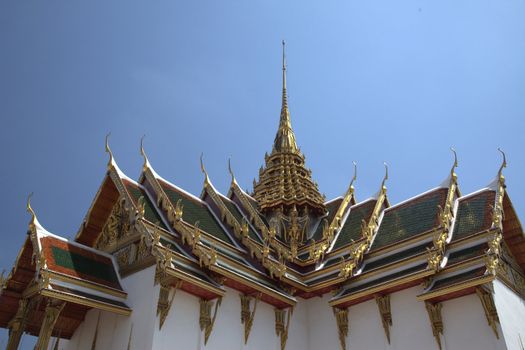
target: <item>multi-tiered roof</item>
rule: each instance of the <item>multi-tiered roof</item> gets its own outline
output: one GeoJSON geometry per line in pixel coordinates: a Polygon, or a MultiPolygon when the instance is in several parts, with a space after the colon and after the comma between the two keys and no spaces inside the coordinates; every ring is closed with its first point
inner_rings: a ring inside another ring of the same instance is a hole
{"type": "MultiPolygon", "coordinates": [[[[455,162],[444,184],[395,205],[389,205],[386,188],[387,172],[375,196],[358,203],[354,194],[355,174],[343,196],[325,201],[306,166],[292,129],[286,96],[286,69],[283,56],[283,95],[279,126],[271,154],[267,156],[251,195],[242,190],[233,174],[229,191],[225,196],[215,189],[203,165],[204,187],[200,197],[192,195],[157,174],[151,165],[143,148],[144,166],[138,182],[129,178],[118,168],[108,144],[105,148],[110,155],[106,176],[74,240],[67,240],[44,231],[28,204],[32,217],[27,238],[9,275],[1,281],[0,308],[0,326],[11,328],[15,340],[19,328],[45,338],[46,332],[64,338],[70,338],[88,310],[94,308],[126,315],[132,310],[126,305],[126,291],[122,288],[121,279],[150,266],[156,266],[156,281],[161,287],[157,308],[161,327],[170,307],[168,297],[170,288],[181,289],[201,299],[201,314],[209,314],[214,300],[220,300],[228,286],[243,294],[243,313],[250,314],[250,300],[262,301],[276,307],[276,325],[284,349],[287,330],[285,312],[302,300],[332,292],[330,304],[336,314],[342,347],[345,347],[345,320],[347,307],[375,298],[380,307],[386,338],[391,324],[389,294],[422,283],[426,286],[418,299],[426,302],[429,314],[436,313],[439,302],[474,292],[487,299],[485,284],[497,278],[525,297],[525,236],[506,189],[502,163],[494,183],[471,194],[460,195],[455,162]],[[53,308],[61,310],[52,327],[41,320],[53,308]]],[[[204,321],[201,325],[207,339],[214,323],[204,321]]],[[[488,324],[494,325],[497,319],[487,311],[488,324]]],[[[245,340],[249,337],[249,322],[245,320],[245,340]]],[[[436,328],[434,333],[438,342],[440,329],[436,328]]]]}

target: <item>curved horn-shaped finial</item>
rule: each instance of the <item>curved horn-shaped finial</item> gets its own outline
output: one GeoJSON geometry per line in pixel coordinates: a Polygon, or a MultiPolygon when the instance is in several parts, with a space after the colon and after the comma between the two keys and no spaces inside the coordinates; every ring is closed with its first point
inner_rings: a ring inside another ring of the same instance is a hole
{"type": "Polygon", "coordinates": [[[205,177],[205,182],[206,184],[209,180],[209,178],[206,170],[204,165],[203,158],[203,153],[201,153],[200,160],[201,171],[204,173],[205,177]]]}
{"type": "Polygon", "coordinates": [[[108,167],[110,167],[113,162],[113,155],[111,150],[109,146],[109,138],[111,134],[111,132],[110,132],[106,135],[105,140],[105,152],[110,154],[109,155],[108,167]]]}
{"type": "Polygon", "coordinates": [[[503,160],[498,172],[498,175],[501,176],[502,176],[502,173],[503,169],[507,167],[506,155],[499,147],[498,150],[502,155],[503,156],[503,160]]]}
{"type": "Polygon", "coordinates": [[[232,182],[232,183],[235,182],[235,176],[232,169],[231,164],[231,157],[229,157],[228,160],[228,170],[231,176],[232,182]]]}
{"type": "Polygon", "coordinates": [[[389,177],[388,172],[388,164],[385,162],[383,162],[385,169],[385,173],[384,177],[382,181],[381,188],[385,188],[385,184],[389,177]]]}
{"type": "Polygon", "coordinates": [[[141,137],[140,144],[140,150],[141,156],[142,156],[144,160],[143,169],[144,170],[146,169],[149,162],[145,151],[144,148],[144,139],[146,135],[144,135],[141,137]]]}
{"type": "Polygon", "coordinates": [[[454,175],[455,173],[455,168],[459,167],[458,166],[458,161],[457,154],[456,150],[452,147],[450,149],[453,153],[454,157],[454,161],[453,165],[451,169],[451,175],[454,175]]]}
{"type": "Polygon", "coordinates": [[[30,213],[32,217],[30,223],[33,224],[34,224],[36,219],[36,215],[34,211],[31,206],[31,199],[33,195],[33,192],[32,192],[28,195],[27,199],[26,208],[27,212],[29,212],[30,213]]]}
{"type": "Polygon", "coordinates": [[[352,184],[356,181],[357,177],[357,165],[356,161],[351,162],[353,163],[354,169],[354,174],[350,184],[350,187],[354,185],[352,184]]]}

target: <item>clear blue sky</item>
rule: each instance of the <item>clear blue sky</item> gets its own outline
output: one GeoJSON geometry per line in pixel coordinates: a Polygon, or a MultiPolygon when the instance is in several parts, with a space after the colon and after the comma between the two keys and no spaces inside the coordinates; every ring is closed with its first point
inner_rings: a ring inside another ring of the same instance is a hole
{"type": "MultiPolygon", "coordinates": [[[[485,186],[495,175],[501,162],[497,146],[507,151],[509,167],[505,170],[509,192],[522,219],[525,215],[525,155],[523,151],[525,124],[525,2],[521,0],[424,0],[327,1],[186,1],[0,1],[0,101],[2,166],[1,241],[0,268],[10,269],[25,237],[29,217],[25,211],[26,194],[35,191],[33,205],[42,224],[52,232],[73,238],[104,176],[107,158],[104,152],[104,135],[111,130],[111,145],[119,166],[131,177],[138,178],[142,163],[139,151],[139,138],[146,133],[146,150],[157,173],[198,196],[203,180],[198,163],[199,154],[204,151],[206,166],[217,189],[228,190],[227,160],[230,155],[236,175],[243,187],[251,189],[251,183],[271,146],[278,123],[281,79],[281,38],[287,41],[289,103],[296,136],[322,192],[329,198],[343,194],[352,174],[352,160],[358,161],[357,197],[363,199],[377,191],[383,174],[382,161],[390,163],[389,197],[393,204],[438,185],[447,175],[453,160],[448,147],[455,146],[459,154],[459,186],[464,194],[485,186]]],[[[27,337],[23,346],[30,348],[27,337]]]]}

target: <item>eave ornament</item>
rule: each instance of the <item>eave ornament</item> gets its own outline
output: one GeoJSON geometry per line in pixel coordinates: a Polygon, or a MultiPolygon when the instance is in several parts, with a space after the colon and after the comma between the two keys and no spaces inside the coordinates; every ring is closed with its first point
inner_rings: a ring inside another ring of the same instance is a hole
{"type": "Polygon", "coordinates": [[[433,334],[440,350],[442,349],[441,340],[440,336],[442,335],[444,330],[443,325],[442,317],[441,313],[442,305],[441,303],[436,303],[434,304],[430,302],[425,302],[425,306],[429,316],[431,324],[433,334]]]}
{"type": "Polygon", "coordinates": [[[499,319],[496,307],[494,302],[493,295],[490,291],[482,287],[477,287],[476,292],[482,304],[488,324],[491,328],[495,334],[497,339],[499,339],[498,328],[497,324],[499,323],[499,319]]]}
{"type": "Polygon", "coordinates": [[[211,300],[199,299],[200,307],[200,312],[199,323],[201,331],[204,331],[204,344],[206,345],[213,328],[216,318],[219,306],[220,306],[223,299],[219,297],[216,301],[213,316],[212,315],[212,311],[213,301],[211,300]]]}
{"type": "Polygon", "coordinates": [[[259,292],[255,298],[247,295],[240,295],[241,301],[241,323],[244,324],[244,343],[247,344],[247,343],[252,326],[257,307],[258,302],[260,299],[261,295],[259,292]],[[253,306],[253,310],[250,310],[251,306],[251,301],[254,300],[253,306]]]}
{"type": "Polygon", "coordinates": [[[346,350],[346,338],[348,335],[349,328],[348,315],[348,308],[343,309],[334,307],[333,310],[334,315],[336,319],[338,330],[339,339],[342,350],[346,350]]]}
{"type": "Polygon", "coordinates": [[[165,279],[160,282],[160,288],[159,297],[157,305],[157,314],[159,317],[159,329],[160,331],[165,321],[172,306],[177,290],[181,288],[183,280],[176,280],[173,290],[173,293],[170,298],[170,292],[172,288],[173,282],[169,279],[165,279]]]}
{"type": "Polygon", "coordinates": [[[392,324],[392,319],[390,299],[390,295],[386,295],[382,296],[378,295],[375,299],[378,306],[383,328],[389,344],[390,344],[390,334],[389,329],[392,324]]]}
{"type": "Polygon", "coordinates": [[[279,309],[275,308],[275,328],[276,334],[280,339],[280,349],[285,350],[286,344],[288,337],[288,333],[291,317],[293,313],[293,308],[283,309],[279,309]]]}
{"type": "Polygon", "coordinates": [[[39,336],[37,342],[35,346],[35,350],[47,350],[49,342],[55,324],[59,317],[59,315],[66,303],[62,301],[53,300],[49,300],[45,309],[44,317],[43,322],[40,329],[39,336]]]}

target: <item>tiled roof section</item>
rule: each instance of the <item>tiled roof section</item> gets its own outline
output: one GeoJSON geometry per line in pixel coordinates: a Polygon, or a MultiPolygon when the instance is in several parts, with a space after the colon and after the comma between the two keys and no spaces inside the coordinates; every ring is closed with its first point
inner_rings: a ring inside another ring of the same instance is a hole
{"type": "Polygon", "coordinates": [[[419,245],[405,250],[391,255],[384,258],[380,259],[370,262],[366,262],[363,273],[378,268],[385,266],[389,264],[416,256],[422,253],[426,252],[426,248],[430,245],[426,242],[425,244],[419,245]]]}
{"type": "Polygon", "coordinates": [[[468,259],[476,257],[485,255],[485,253],[488,249],[487,243],[483,243],[478,245],[471,247],[466,248],[452,253],[448,256],[447,265],[448,266],[464,261],[468,259]]]}
{"type": "Polygon", "coordinates": [[[226,234],[223,229],[218,223],[207,206],[195,199],[179,191],[173,187],[161,181],[160,183],[164,191],[171,201],[174,207],[180,198],[183,208],[183,212],[182,219],[186,222],[192,225],[197,221],[199,221],[199,228],[212,236],[230,244],[232,244],[231,239],[226,234]]]}
{"type": "Polygon", "coordinates": [[[453,285],[461,283],[473,279],[483,276],[487,268],[483,266],[463,273],[446,278],[441,279],[435,282],[431,289],[431,291],[444,288],[453,285]]]}
{"type": "Polygon", "coordinates": [[[361,224],[363,219],[367,223],[374,209],[377,200],[370,200],[352,207],[348,216],[340,232],[334,245],[333,250],[336,250],[357,240],[361,238],[361,224]]]}
{"type": "Polygon", "coordinates": [[[335,215],[343,200],[342,198],[338,198],[326,204],[325,205],[328,212],[326,216],[322,219],[321,220],[318,225],[317,228],[312,237],[312,239],[316,240],[316,241],[321,239],[322,237],[324,223],[322,222],[325,220],[327,221],[328,225],[331,223],[335,215]]]}
{"type": "Polygon", "coordinates": [[[460,200],[456,216],[453,237],[453,241],[485,230],[490,228],[492,221],[492,206],[494,205],[495,197],[495,191],[487,190],[462,200],[460,200]]]}
{"type": "Polygon", "coordinates": [[[440,188],[401,205],[385,211],[382,221],[373,243],[372,250],[376,250],[383,247],[412,237],[430,230],[438,226],[438,206],[444,207],[448,188],[440,188]]]}
{"type": "MultiPolygon", "coordinates": [[[[235,204],[229,200],[222,197],[219,197],[230,212],[234,216],[238,223],[242,225],[243,221],[244,221],[244,217],[239,210],[235,204]]],[[[249,228],[249,237],[256,241],[260,243],[262,243],[258,236],[255,232],[250,225],[249,228]]],[[[246,221],[250,221],[247,218],[246,221]]]]}
{"type": "Polygon", "coordinates": [[[138,205],[138,202],[141,196],[144,198],[144,218],[152,223],[158,223],[162,228],[166,229],[166,228],[156,208],[149,198],[145,190],[139,187],[138,186],[127,181],[124,181],[124,185],[125,185],[128,192],[134,201],[135,205],[138,205]]]}
{"type": "Polygon", "coordinates": [[[110,258],[101,254],[95,252],[53,237],[48,236],[40,239],[42,246],[48,269],[55,272],[60,273],[73,277],[104,285],[112,288],[122,290],[113,262],[110,258]]]}
{"type": "Polygon", "coordinates": [[[411,274],[424,271],[426,269],[427,263],[421,264],[393,274],[388,275],[372,281],[363,284],[358,286],[352,287],[346,290],[342,295],[343,296],[352,294],[365,289],[374,287],[383,283],[390,281],[407,276],[411,274]]]}

